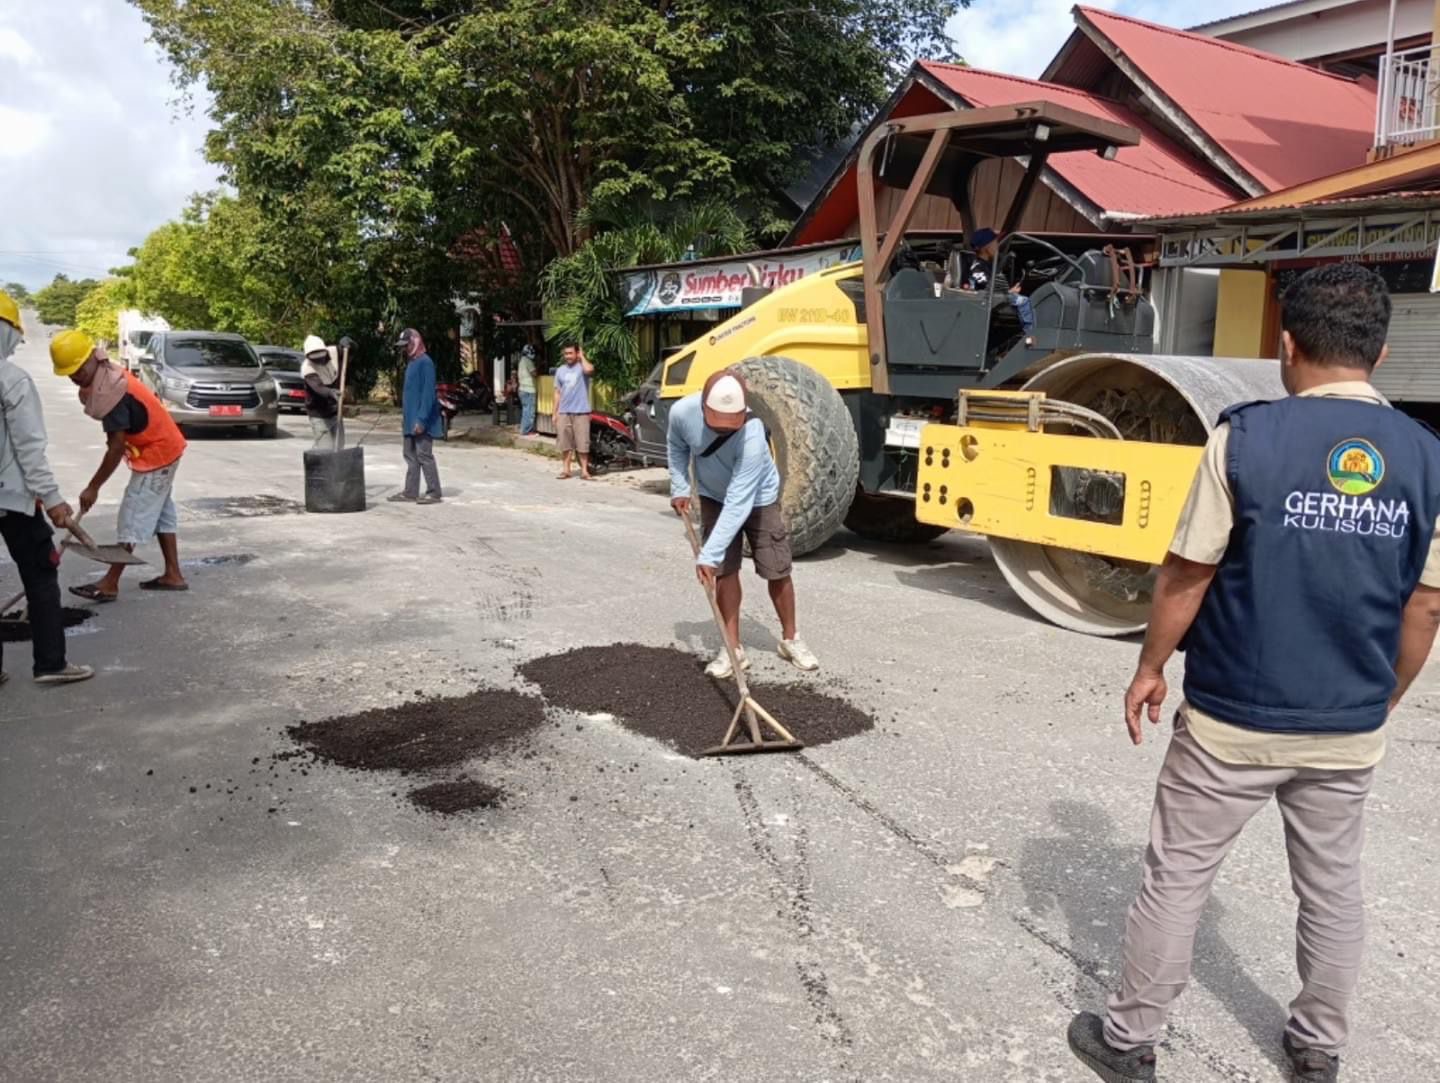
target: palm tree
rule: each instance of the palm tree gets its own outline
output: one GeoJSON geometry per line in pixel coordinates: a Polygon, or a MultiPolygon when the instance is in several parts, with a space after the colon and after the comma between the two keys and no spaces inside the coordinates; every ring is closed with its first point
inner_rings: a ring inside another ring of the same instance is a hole
{"type": "Polygon", "coordinates": [[[626,208],[608,215],[586,211],[576,225],[590,236],[573,254],[553,260],[540,275],[540,288],[552,339],[583,343],[600,376],[618,386],[631,387],[645,376],[636,335],[627,324],[623,294],[616,272],[625,267],[678,261],[689,255],[694,258],[728,255],[747,250],[750,240],[747,225],[732,206],[715,202],[694,205],[626,208]]]}

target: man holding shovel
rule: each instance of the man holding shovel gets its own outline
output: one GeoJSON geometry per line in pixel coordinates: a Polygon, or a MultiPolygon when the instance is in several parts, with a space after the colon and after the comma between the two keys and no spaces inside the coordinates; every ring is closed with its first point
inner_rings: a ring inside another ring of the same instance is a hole
{"type": "Polygon", "coordinates": [[[300,369],[305,386],[306,411],[314,438],[313,448],[334,451],[337,447],[337,431],[339,427],[341,366],[335,355],[319,335],[310,334],[303,342],[304,358],[300,369]]]}
{"type": "MultiPolygon", "coordinates": [[[[742,536],[749,540],[757,573],[768,582],[770,596],[783,630],[777,653],[801,671],[818,670],[819,662],[798,636],[789,538],[780,507],[781,478],[770,450],[764,422],[748,413],[744,378],[726,369],[708,378],[702,392],[680,399],[670,411],[667,436],[672,505],[678,516],[689,516],[691,504],[690,469],[693,464],[699,496],[704,542],[695,566],[701,583],[714,587],[727,638],[742,668],[749,669],[749,661],[739,643],[739,622],[742,594],[739,574],[742,557],[742,536]]],[[[729,652],[723,648],[706,669],[707,675],[723,680],[733,675],[729,652]]]]}
{"type": "MultiPolygon", "coordinates": [[[[9,360],[24,334],[17,305],[9,295],[0,291],[0,534],[21,578],[32,635],[35,682],[42,684],[62,684],[86,680],[94,675],[92,668],[67,663],[58,572],[59,554],[52,542],[51,524],[62,529],[73,521],[73,511],[62,495],[46,457],[47,440],[39,394],[30,375],[9,360]]],[[[0,617],[9,606],[0,601],[0,617]]],[[[0,670],[0,685],[9,678],[0,670]]]]}
{"type": "MultiPolygon", "coordinates": [[[[140,583],[142,591],[184,591],[189,589],[179,565],[177,535],[178,519],[172,495],[174,478],[187,443],[157,396],[133,374],[112,363],[85,333],[70,329],[56,334],[49,345],[55,375],[68,378],[80,388],[79,396],[87,415],[101,422],[108,443],[101,464],[79,498],[82,516],[97,502],[99,492],[123,460],[132,472],[121,504],[117,528],[117,542],[127,551],[157,536],[165,564],[163,575],[140,583]]],[[[115,601],[125,564],[112,564],[101,581],[70,588],[74,595],[99,603],[115,601]]]]}

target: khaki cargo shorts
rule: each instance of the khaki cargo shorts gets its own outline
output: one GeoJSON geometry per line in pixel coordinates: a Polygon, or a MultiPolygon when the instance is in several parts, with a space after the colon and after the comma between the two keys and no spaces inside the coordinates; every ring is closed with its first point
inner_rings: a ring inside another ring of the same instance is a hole
{"type": "MultiPolygon", "coordinates": [[[[789,536],[781,512],[779,502],[754,509],[727,549],[718,574],[722,577],[734,575],[740,571],[742,560],[742,540],[749,540],[757,575],[764,580],[780,580],[792,575],[792,555],[789,536]]],[[[702,496],[700,502],[703,535],[708,538],[724,507],[721,503],[702,496]]]]}
{"type": "Polygon", "coordinates": [[[578,413],[559,413],[557,424],[557,449],[562,452],[569,451],[588,454],[590,450],[590,415],[578,413]]]}

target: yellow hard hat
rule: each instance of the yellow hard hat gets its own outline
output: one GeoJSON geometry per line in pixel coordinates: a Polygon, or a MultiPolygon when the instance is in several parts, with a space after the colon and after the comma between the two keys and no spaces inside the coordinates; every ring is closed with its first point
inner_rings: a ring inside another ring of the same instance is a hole
{"type": "Polygon", "coordinates": [[[0,319],[9,323],[22,333],[24,329],[21,320],[17,303],[8,293],[0,290],[0,319]]]}
{"type": "Polygon", "coordinates": [[[70,329],[58,333],[51,339],[49,347],[55,376],[67,377],[79,370],[90,357],[95,348],[95,342],[82,331],[70,329]]]}

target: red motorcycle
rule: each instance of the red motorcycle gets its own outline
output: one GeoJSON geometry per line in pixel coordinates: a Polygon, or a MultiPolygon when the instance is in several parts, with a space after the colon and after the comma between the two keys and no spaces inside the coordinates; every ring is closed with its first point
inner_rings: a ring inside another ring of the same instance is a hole
{"type": "Polygon", "coordinates": [[[495,402],[494,392],[478,371],[465,373],[457,382],[452,383],[446,382],[437,384],[437,395],[454,407],[456,413],[469,411],[478,412],[487,412],[493,409],[495,402]]]}
{"type": "Polygon", "coordinates": [[[590,413],[590,468],[593,473],[603,473],[612,466],[617,466],[631,458],[636,446],[634,434],[627,423],[619,417],[598,411],[590,413]]]}

